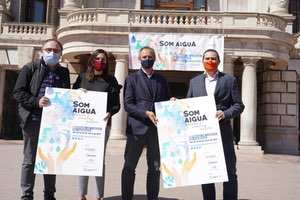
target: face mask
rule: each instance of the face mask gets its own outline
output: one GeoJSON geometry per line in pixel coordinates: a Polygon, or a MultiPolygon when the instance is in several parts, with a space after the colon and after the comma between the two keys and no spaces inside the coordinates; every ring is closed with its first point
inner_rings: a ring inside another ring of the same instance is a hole
{"type": "Polygon", "coordinates": [[[105,63],[101,61],[93,61],[92,63],[94,67],[95,70],[98,71],[103,71],[106,67],[106,63],[105,63]]]}
{"type": "Polygon", "coordinates": [[[49,53],[45,52],[43,56],[43,59],[47,65],[50,64],[50,65],[54,65],[58,63],[59,59],[59,54],[57,54],[52,51],[49,53]]]}
{"type": "Polygon", "coordinates": [[[152,68],[154,64],[155,61],[154,60],[144,59],[146,60],[141,60],[141,64],[143,68],[148,69],[152,68]]]}
{"type": "Polygon", "coordinates": [[[204,67],[207,72],[213,72],[217,70],[218,66],[218,62],[215,60],[206,60],[208,61],[203,61],[203,63],[204,67]]]}

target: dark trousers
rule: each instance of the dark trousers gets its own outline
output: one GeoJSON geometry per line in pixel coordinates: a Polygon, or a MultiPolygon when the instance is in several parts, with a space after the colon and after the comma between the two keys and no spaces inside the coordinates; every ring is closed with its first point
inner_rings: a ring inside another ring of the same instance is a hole
{"type": "Polygon", "coordinates": [[[147,196],[148,200],[157,200],[159,192],[160,174],[160,157],[158,139],[157,130],[149,131],[143,135],[127,135],[127,140],[124,157],[125,161],[124,166],[122,172],[121,183],[122,181],[122,196],[123,200],[132,200],[133,198],[135,177],[136,168],[140,157],[144,147],[147,146],[147,153],[146,155],[148,168],[147,175],[147,181],[146,185],[147,191],[147,196]]]}
{"type": "MultiPolygon", "coordinates": [[[[237,200],[238,194],[238,183],[236,171],[236,157],[234,147],[233,139],[231,131],[231,127],[226,127],[226,131],[222,132],[222,140],[227,170],[228,176],[229,181],[223,183],[223,199],[226,200],[237,200]]],[[[202,187],[203,196],[204,200],[215,200],[216,198],[215,185],[213,184],[203,184],[202,187]]]]}
{"type": "MultiPolygon", "coordinates": [[[[34,167],[35,163],[39,132],[40,126],[40,122],[32,121],[28,121],[26,125],[22,130],[24,143],[23,154],[24,157],[21,170],[21,188],[23,192],[21,199],[24,200],[32,200],[34,192],[33,192],[35,181],[34,167]]],[[[44,194],[45,200],[51,199],[55,199],[54,194],[56,190],[55,188],[56,176],[54,175],[44,175],[44,194]]]]}

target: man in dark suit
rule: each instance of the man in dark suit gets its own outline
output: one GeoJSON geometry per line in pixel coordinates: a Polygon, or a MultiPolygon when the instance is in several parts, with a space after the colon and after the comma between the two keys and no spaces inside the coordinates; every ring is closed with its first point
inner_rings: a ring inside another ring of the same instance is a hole
{"type": "MultiPolygon", "coordinates": [[[[204,73],[190,80],[189,91],[188,89],[187,98],[205,96],[210,95],[214,95],[217,110],[216,115],[219,121],[220,128],[226,164],[229,182],[223,182],[223,196],[224,200],[237,200],[238,188],[238,184],[236,170],[236,158],[233,141],[233,135],[230,120],[231,119],[240,115],[244,109],[244,105],[242,102],[236,79],[232,76],[218,71],[218,67],[220,60],[217,50],[209,49],[203,53],[203,64],[205,69],[204,73]]],[[[216,200],[215,189],[215,184],[203,184],[202,189],[204,200],[216,200]]]]}
{"type": "Polygon", "coordinates": [[[122,196],[123,200],[129,200],[133,199],[135,175],[135,170],[144,147],[147,147],[147,156],[146,154],[148,168],[147,177],[147,194],[148,200],[157,200],[159,192],[160,172],[160,157],[157,128],[157,119],[155,115],[154,106],[155,102],[165,101],[170,99],[170,93],[168,83],[166,79],[153,70],[153,66],[155,61],[155,53],[153,49],[149,47],[143,47],[139,53],[139,59],[141,62],[141,69],[126,78],[124,88],[124,105],[125,109],[128,113],[128,120],[126,133],[127,135],[127,140],[124,157],[125,161],[122,173],[122,196]]]}

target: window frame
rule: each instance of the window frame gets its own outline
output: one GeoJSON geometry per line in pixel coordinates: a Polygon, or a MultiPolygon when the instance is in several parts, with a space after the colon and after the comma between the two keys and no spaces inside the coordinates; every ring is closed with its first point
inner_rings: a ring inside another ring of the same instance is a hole
{"type": "Polygon", "coordinates": [[[149,5],[151,6],[147,5],[145,8],[145,0],[141,0],[141,9],[154,10],[185,10],[196,11],[195,8],[198,11],[207,11],[208,6],[208,0],[205,0],[205,7],[196,7],[194,5],[194,0],[190,0],[186,3],[181,3],[175,0],[169,0],[169,2],[160,2],[160,0],[154,0],[154,4],[153,6],[149,5]],[[204,10],[202,9],[204,8],[204,10]]]}
{"type": "Polygon", "coordinates": [[[25,20],[22,22],[29,22],[42,23],[46,23],[47,21],[47,14],[48,0],[23,0],[22,3],[22,7],[20,8],[23,8],[21,13],[25,13],[20,16],[23,16],[20,21],[25,20]],[[42,3],[43,8],[42,9],[42,14],[40,18],[38,18],[42,20],[36,20],[37,13],[36,12],[36,7],[38,2],[42,3]]]}

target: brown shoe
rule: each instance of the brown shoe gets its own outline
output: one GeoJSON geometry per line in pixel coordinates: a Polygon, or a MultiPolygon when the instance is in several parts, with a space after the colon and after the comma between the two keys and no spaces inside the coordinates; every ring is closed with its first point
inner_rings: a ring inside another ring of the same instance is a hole
{"type": "Polygon", "coordinates": [[[79,200],[88,200],[84,197],[79,197],[79,200]]]}

